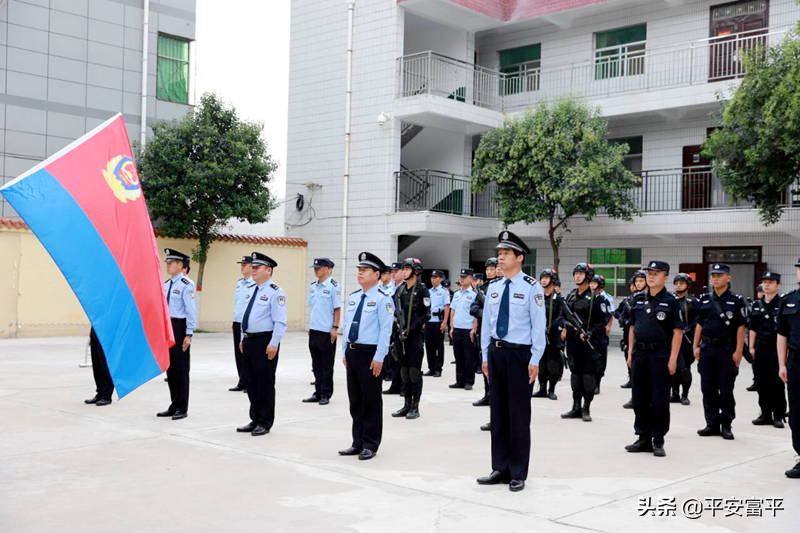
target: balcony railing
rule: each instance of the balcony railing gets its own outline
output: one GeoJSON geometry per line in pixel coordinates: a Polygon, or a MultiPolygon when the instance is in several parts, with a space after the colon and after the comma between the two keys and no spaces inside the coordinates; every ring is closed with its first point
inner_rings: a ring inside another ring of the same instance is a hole
{"type": "Polygon", "coordinates": [[[598,97],[701,84],[739,78],[746,74],[742,58],[743,52],[777,44],[790,29],[763,29],[683,43],[667,47],[647,47],[645,42],[596,50],[594,58],[587,61],[508,74],[444,56],[431,51],[404,56],[398,59],[398,99],[423,94],[431,94],[474,105],[502,111],[512,111],[571,94],[583,97],[598,97]]]}
{"type": "MultiPolygon", "coordinates": [[[[643,212],[662,212],[737,209],[751,209],[753,204],[746,202],[735,202],[729,194],[724,191],[720,182],[708,167],[688,167],[682,168],[644,171],[636,174],[643,178],[640,186],[630,190],[630,194],[637,208],[643,212]]],[[[498,207],[494,197],[497,185],[491,184],[483,193],[473,192],[471,178],[433,170],[403,170],[395,173],[396,181],[396,211],[427,211],[468,216],[494,218],[498,217],[498,207]]],[[[800,207],[800,180],[796,180],[784,194],[780,203],[786,207],[800,207]]]]}

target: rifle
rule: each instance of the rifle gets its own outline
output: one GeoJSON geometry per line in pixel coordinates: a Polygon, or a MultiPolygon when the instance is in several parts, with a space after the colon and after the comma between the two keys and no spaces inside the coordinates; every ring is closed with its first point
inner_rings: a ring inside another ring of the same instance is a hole
{"type": "Polygon", "coordinates": [[[584,329],[580,320],[575,315],[569,307],[566,303],[562,308],[562,310],[566,319],[572,327],[585,337],[585,341],[592,350],[596,350],[589,340],[589,335],[584,329]]]}

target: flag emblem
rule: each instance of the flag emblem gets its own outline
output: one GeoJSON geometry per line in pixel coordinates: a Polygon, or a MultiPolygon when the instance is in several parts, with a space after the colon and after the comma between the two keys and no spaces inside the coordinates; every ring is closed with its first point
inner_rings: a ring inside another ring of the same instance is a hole
{"type": "Polygon", "coordinates": [[[102,171],[108,185],[118,200],[124,203],[137,200],[141,195],[141,187],[136,166],[132,159],[127,156],[117,156],[108,162],[107,168],[102,171]]]}

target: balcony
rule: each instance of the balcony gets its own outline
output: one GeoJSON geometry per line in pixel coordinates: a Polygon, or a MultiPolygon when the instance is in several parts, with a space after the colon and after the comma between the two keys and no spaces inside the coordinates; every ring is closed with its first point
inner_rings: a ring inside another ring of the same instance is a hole
{"type": "Polygon", "coordinates": [[[519,110],[569,95],[590,99],[604,99],[604,110],[608,116],[615,106],[628,112],[637,111],[637,102],[632,95],[684,88],[692,88],[685,95],[654,95],[653,101],[660,96],[668,96],[681,105],[713,103],[719,86],[714,84],[744,77],[745,70],[742,60],[743,52],[774,45],[788,32],[789,28],[759,30],[683,43],[669,47],[648,48],[646,42],[629,44],[595,51],[595,58],[582,62],[529,70],[523,73],[507,74],[444,56],[431,51],[401,57],[397,61],[397,97],[400,101],[426,95],[437,96],[451,101],[505,113],[519,110]],[[618,102],[608,101],[618,97],[618,102]]]}
{"type": "MultiPolygon", "coordinates": [[[[721,184],[708,167],[681,168],[644,171],[638,174],[642,179],[641,186],[631,190],[630,194],[639,210],[644,213],[665,212],[689,212],[714,210],[751,209],[752,204],[744,202],[734,202],[730,195],[724,191],[721,184]]],[[[497,186],[493,184],[481,193],[473,191],[471,177],[461,176],[427,169],[423,170],[403,170],[395,173],[396,185],[396,212],[425,211],[473,217],[496,218],[498,214],[498,207],[493,197],[497,186]]],[[[800,207],[800,179],[785,192],[782,202],[786,207],[800,207]]]]}

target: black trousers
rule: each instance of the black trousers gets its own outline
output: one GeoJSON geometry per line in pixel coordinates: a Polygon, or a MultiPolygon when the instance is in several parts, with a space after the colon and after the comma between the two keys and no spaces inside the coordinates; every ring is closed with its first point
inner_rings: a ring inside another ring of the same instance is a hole
{"type": "Polygon", "coordinates": [[[324,396],[328,398],[332,397],[334,388],[333,379],[335,358],[336,354],[336,340],[331,344],[330,337],[330,332],[325,332],[314,330],[310,330],[309,337],[309,348],[312,360],[312,368],[315,379],[315,393],[320,397],[324,396]]]}
{"type": "Polygon", "coordinates": [[[637,435],[647,438],[662,439],[669,432],[670,418],[670,392],[672,379],[668,367],[670,352],[669,348],[654,350],[634,349],[632,361],[632,398],[635,417],[634,428],[637,435]]]}
{"type": "Polygon", "coordinates": [[[677,371],[672,377],[672,388],[676,395],[683,384],[683,394],[688,396],[688,392],[693,380],[691,367],[695,360],[692,348],[687,341],[683,340],[681,346],[680,352],[677,363],[677,371]]]}
{"type": "Polygon", "coordinates": [[[242,375],[243,361],[242,354],[239,347],[241,339],[241,322],[233,322],[232,327],[234,346],[234,350],[236,369],[237,369],[238,381],[237,387],[244,387],[244,383],[242,375]]]}
{"type": "Polygon", "coordinates": [[[105,354],[101,345],[95,333],[94,328],[90,330],[90,348],[93,374],[96,387],[96,394],[99,399],[111,400],[114,389],[113,381],[109,371],[105,354]]]}
{"type": "Polygon", "coordinates": [[[720,425],[729,427],[735,418],[735,406],[734,389],[735,381],[739,371],[732,359],[732,355],[735,349],[733,344],[727,345],[708,345],[700,348],[701,354],[698,364],[698,368],[701,375],[701,388],[703,396],[703,404],[706,422],[710,425],[720,425]]]}
{"type": "Polygon", "coordinates": [[[173,412],[177,411],[188,412],[189,390],[190,381],[189,376],[190,354],[182,350],[182,345],[186,335],[186,319],[171,318],[175,341],[175,345],[169,350],[170,362],[167,372],[167,377],[171,401],[169,411],[173,412]]]}
{"type": "Polygon", "coordinates": [[[410,334],[404,342],[404,347],[403,354],[400,359],[400,372],[404,387],[404,397],[409,395],[419,397],[422,391],[422,374],[421,369],[424,356],[424,335],[422,331],[418,331],[410,334]]]}
{"type": "Polygon", "coordinates": [[[538,378],[540,383],[545,386],[549,380],[554,385],[562,378],[564,367],[560,349],[552,341],[546,344],[545,350],[539,365],[540,368],[538,378]]]}
{"type": "Polygon", "coordinates": [[[513,479],[527,480],[530,457],[531,437],[530,433],[531,415],[531,397],[532,387],[528,382],[528,367],[531,354],[530,349],[522,348],[513,349],[507,348],[499,348],[490,343],[488,350],[488,363],[492,398],[490,406],[491,440],[492,468],[513,479]]]}
{"type": "Polygon", "coordinates": [[[444,338],[445,334],[441,331],[441,323],[429,322],[425,327],[424,333],[425,343],[425,349],[427,353],[427,363],[430,371],[442,371],[444,362],[444,338]]]}
{"type": "Polygon", "coordinates": [[[380,376],[375,377],[369,367],[374,357],[376,348],[360,349],[348,349],[346,350],[347,372],[347,385],[352,423],[352,447],[377,451],[380,445],[382,437],[382,392],[380,376]]]}
{"type": "Polygon", "coordinates": [[[272,429],[275,416],[275,381],[279,350],[273,359],[269,360],[266,354],[266,350],[273,333],[269,332],[266,336],[245,338],[243,342],[243,371],[244,383],[250,403],[249,415],[252,422],[272,429]]]}
{"type": "Polygon", "coordinates": [[[800,358],[800,354],[790,351],[787,361],[788,385],[789,424],[792,434],[792,442],[795,452],[800,456],[800,358]]]}
{"type": "Polygon", "coordinates": [[[782,420],[785,416],[787,406],[785,392],[785,385],[778,375],[779,369],[777,349],[773,341],[764,347],[758,346],[756,352],[754,366],[758,368],[759,379],[757,381],[758,402],[763,416],[782,420]]]}
{"type": "Polygon", "coordinates": [[[582,341],[578,338],[568,336],[567,341],[567,348],[568,360],[572,374],[571,377],[571,383],[574,401],[580,401],[582,397],[587,404],[593,401],[596,382],[598,352],[591,349],[587,343],[582,341]]]}
{"type": "Polygon", "coordinates": [[[456,383],[463,385],[473,385],[475,378],[475,368],[477,355],[477,351],[470,338],[470,329],[454,329],[452,338],[453,342],[453,347],[456,363],[456,383]]]}
{"type": "Polygon", "coordinates": [[[608,346],[609,344],[608,337],[593,339],[593,344],[596,348],[600,356],[596,361],[596,378],[598,383],[604,377],[608,361],[608,346]]]}

